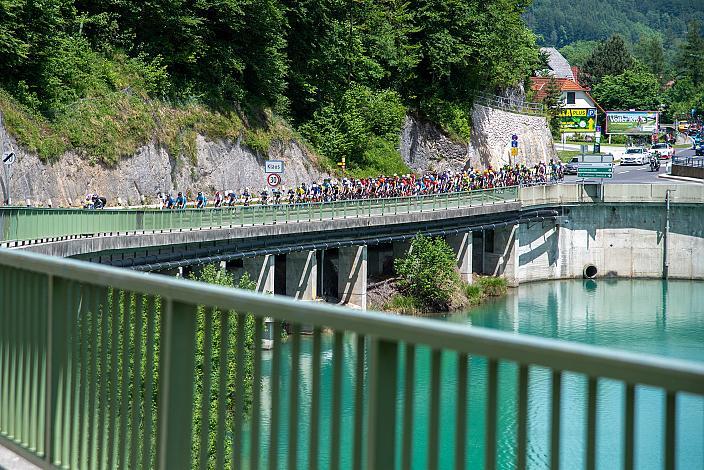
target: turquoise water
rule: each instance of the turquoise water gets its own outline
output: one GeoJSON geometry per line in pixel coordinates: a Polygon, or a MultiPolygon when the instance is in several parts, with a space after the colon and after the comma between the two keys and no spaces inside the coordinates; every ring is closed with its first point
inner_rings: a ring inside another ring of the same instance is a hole
{"type": "MultiPolygon", "coordinates": [[[[683,281],[627,280],[559,281],[524,285],[503,298],[488,303],[469,313],[454,315],[445,321],[515,332],[688,360],[704,361],[704,283],[683,281]]],[[[597,464],[600,469],[619,468],[622,461],[624,385],[604,379],[599,384],[597,426],[597,464]]],[[[662,468],[664,394],[655,389],[640,386],[636,391],[636,469],[662,468]]],[[[584,468],[586,377],[566,373],[563,377],[561,467],[568,469],[584,468]]],[[[550,374],[543,368],[531,368],[529,388],[529,469],[549,469],[550,374]]],[[[677,469],[704,469],[704,398],[678,396],[677,469]]],[[[516,366],[501,362],[499,369],[497,468],[515,469],[516,366]]],[[[470,363],[469,394],[469,426],[467,468],[483,468],[485,407],[486,399],[486,362],[481,358],[471,358],[470,363]]],[[[456,356],[451,353],[443,353],[441,374],[440,469],[454,466],[454,430],[456,391],[456,356]]],[[[419,349],[416,354],[415,409],[413,468],[425,468],[427,464],[427,441],[430,370],[430,357],[427,350],[419,349]]],[[[355,337],[350,335],[344,339],[342,431],[341,468],[351,467],[354,421],[355,337]]],[[[304,336],[302,343],[298,438],[299,442],[298,458],[301,469],[308,466],[312,349],[312,341],[304,336]]],[[[332,336],[323,337],[320,460],[321,469],[329,467],[332,372],[332,336]]],[[[283,359],[280,388],[282,428],[279,438],[280,467],[284,469],[289,431],[287,427],[290,360],[283,359]]],[[[262,457],[265,462],[271,387],[271,353],[265,353],[264,360],[262,457]]],[[[284,343],[280,352],[288,359],[290,345],[284,343]]],[[[398,378],[403,379],[402,366],[398,378]]],[[[397,427],[400,436],[400,418],[397,427]]]]}

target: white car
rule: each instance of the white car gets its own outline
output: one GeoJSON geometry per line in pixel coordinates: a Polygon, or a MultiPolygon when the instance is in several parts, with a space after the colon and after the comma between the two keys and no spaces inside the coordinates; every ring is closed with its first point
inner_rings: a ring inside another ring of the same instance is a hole
{"type": "Polygon", "coordinates": [[[671,159],[675,154],[675,149],[671,144],[667,143],[658,143],[651,146],[650,153],[651,155],[656,156],[660,159],[666,159],[664,160],[671,159]]]}
{"type": "Polygon", "coordinates": [[[648,157],[648,153],[645,148],[641,147],[636,147],[632,148],[628,148],[623,155],[621,159],[621,165],[643,165],[647,163],[649,159],[648,157]]]}

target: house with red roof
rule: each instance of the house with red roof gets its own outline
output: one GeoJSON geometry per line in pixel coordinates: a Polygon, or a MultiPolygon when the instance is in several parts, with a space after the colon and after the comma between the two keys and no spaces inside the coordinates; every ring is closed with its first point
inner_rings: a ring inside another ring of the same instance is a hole
{"type": "Polygon", "coordinates": [[[542,102],[547,95],[550,80],[555,79],[560,90],[562,103],[560,115],[561,121],[561,131],[568,134],[577,133],[595,133],[598,120],[598,115],[605,112],[592,97],[587,89],[571,79],[565,78],[543,77],[531,77],[531,86],[535,94],[535,99],[542,102]]]}

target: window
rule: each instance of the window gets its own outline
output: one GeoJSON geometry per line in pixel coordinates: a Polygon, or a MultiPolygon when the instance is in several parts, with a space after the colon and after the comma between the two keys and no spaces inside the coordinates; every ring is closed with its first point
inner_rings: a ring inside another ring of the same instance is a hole
{"type": "Polygon", "coordinates": [[[567,92],[566,95],[566,104],[570,105],[574,105],[576,102],[576,96],[575,92],[567,92]]]}

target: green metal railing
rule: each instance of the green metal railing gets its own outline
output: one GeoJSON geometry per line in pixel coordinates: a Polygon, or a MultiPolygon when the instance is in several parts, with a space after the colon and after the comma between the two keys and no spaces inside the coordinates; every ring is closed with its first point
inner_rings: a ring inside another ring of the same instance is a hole
{"type": "Polygon", "coordinates": [[[683,394],[704,395],[704,365],[434,321],[360,311],[257,294],[205,284],[9,250],[0,250],[0,443],[24,454],[43,467],[78,468],[262,468],[358,468],[381,469],[408,468],[414,447],[427,448],[427,468],[439,468],[439,427],[452,426],[454,468],[478,468],[468,458],[468,445],[484,441],[484,468],[495,469],[497,462],[498,423],[499,365],[512,364],[517,386],[515,400],[515,467],[525,469],[528,459],[529,378],[536,369],[547,370],[551,387],[530,388],[549,403],[549,468],[559,469],[564,430],[559,426],[566,400],[561,391],[567,373],[584,375],[584,448],[568,450],[583,453],[588,470],[596,467],[598,388],[605,382],[618,381],[624,384],[623,468],[634,468],[635,407],[639,400],[638,389],[654,387],[664,392],[664,468],[676,468],[678,397],[683,394]],[[468,434],[468,408],[475,384],[468,379],[469,358],[486,358],[487,401],[484,430],[468,434]],[[414,416],[413,399],[417,386],[428,388],[428,421],[422,423],[414,416]],[[441,379],[441,364],[451,356],[458,379],[451,389],[441,379]],[[342,385],[344,353],[355,362],[351,391],[342,385]],[[440,423],[440,403],[454,403],[454,423],[440,423]],[[428,382],[414,379],[420,360],[432,364],[428,382]],[[303,327],[312,331],[312,346],[304,358],[301,352],[303,327]],[[344,439],[352,439],[350,459],[341,460],[344,439]],[[341,422],[341,409],[354,409],[353,422],[341,422]],[[413,438],[419,425],[428,429],[426,441],[413,438]],[[265,337],[272,338],[273,351],[263,351],[259,346],[265,337]],[[279,387],[284,368],[290,376],[288,389],[279,387]],[[321,426],[321,413],[330,411],[330,428],[321,426]],[[321,342],[331,343],[331,357],[321,352],[321,342]],[[330,390],[331,401],[321,400],[321,389],[330,390]],[[332,375],[321,375],[322,363],[332,368],[332,375]],[[269,356],[270,370],[262,368],[264,354],[269,356]],[[291,333],[284,339],[283,324],[291,333]],[[324,449],[327,461],[319,461],[324,449]],[[289,413],[281,412],[285,401],[289,413]]]}
{"type": "Polygon", "coordinates": [[[488,190],[395,198],[369,199],[287,205],[254,206],[210,209],[162,210],[105,210],[10,208],[0,209],[0,242],[6,243],[30,241],[52,240],[104,234],[194,230],[259,225],[279,224],[398,214],[459,208],[513,201],[518,199],[518,187],[508,187],[488,190]]]}

